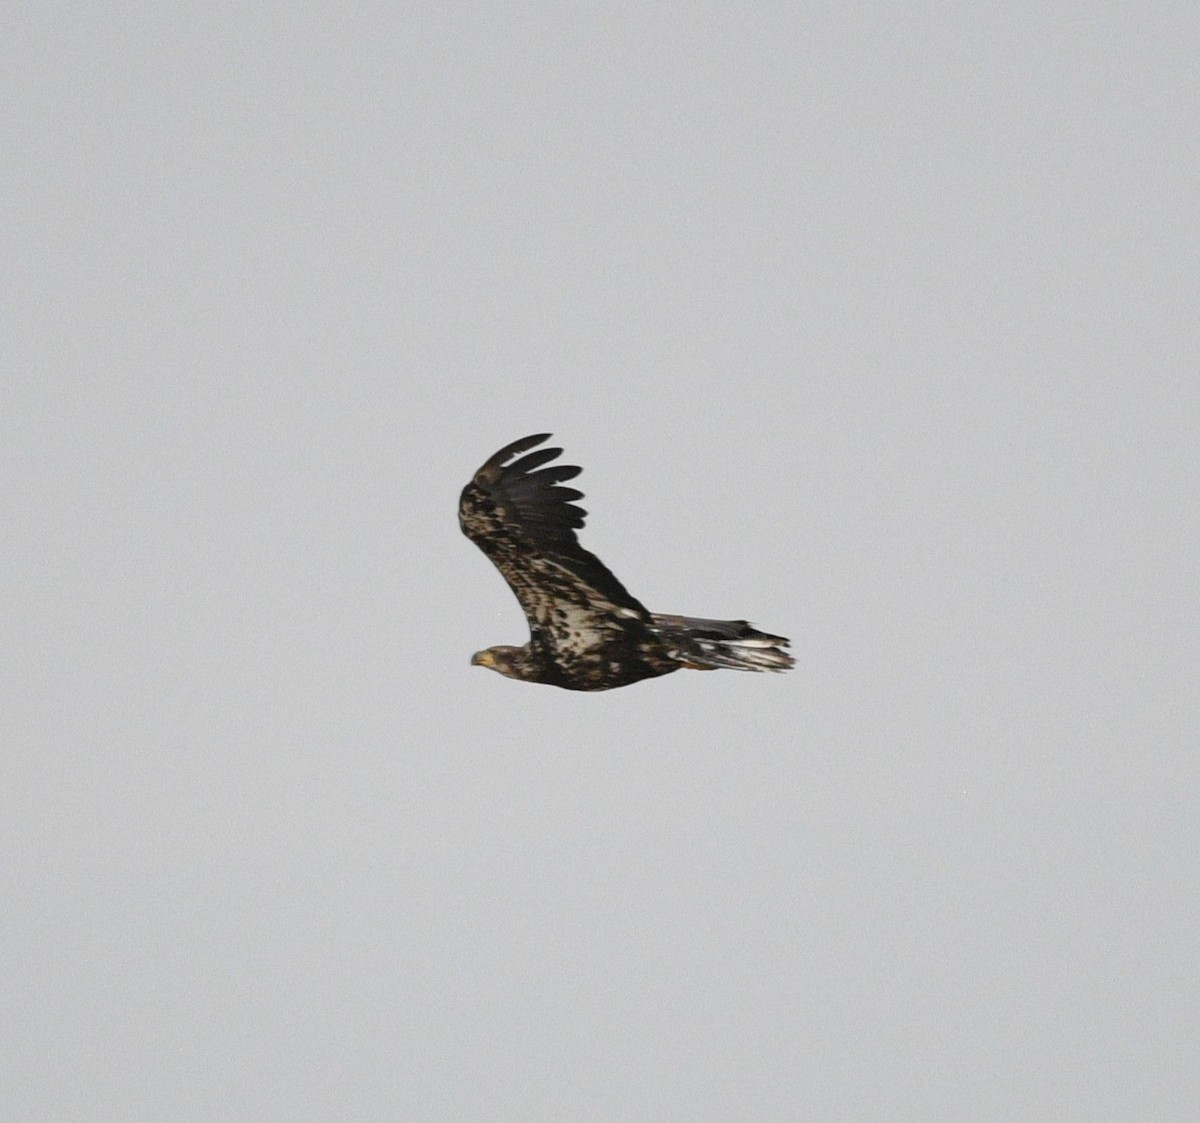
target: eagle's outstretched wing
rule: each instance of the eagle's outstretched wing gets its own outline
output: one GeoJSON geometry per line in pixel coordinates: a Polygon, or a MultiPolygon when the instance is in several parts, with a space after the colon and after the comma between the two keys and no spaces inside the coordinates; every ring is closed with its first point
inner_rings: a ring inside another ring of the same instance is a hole
{"type": "Polygon", "coordinates": [[[649,635],[651,616],[599,560],[579,544],[575,531],[584,525],[586,512],[572,502],[583,497],[580,491],[558,485],[579,475],[581,468],[564,464],[542,467],[562,453],[560,448],[533,449],[548,439],[551,434],[537,434],[511,443],[489,459],[462,491],[459,508],[461,530],[492,560],[515,594],[529,621],[533,649],[567,667],[585,653],[614,643],[627,644],[634,634],[649,635]]]}

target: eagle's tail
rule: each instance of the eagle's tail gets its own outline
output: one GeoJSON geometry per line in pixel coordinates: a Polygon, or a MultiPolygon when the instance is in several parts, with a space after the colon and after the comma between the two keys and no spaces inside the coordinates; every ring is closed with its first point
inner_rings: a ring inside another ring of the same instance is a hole
{"type": "Polygon", "coordinates": [[[752,671],[782,671],[791,667],[795,661],[784,649],[789,643],[788,639],[758,631],[746,621],[724,621],[654,613],[652,619],[656,629],[669,646],[673,655],[685,665],[695,669],[725,668],[752,671]]]}

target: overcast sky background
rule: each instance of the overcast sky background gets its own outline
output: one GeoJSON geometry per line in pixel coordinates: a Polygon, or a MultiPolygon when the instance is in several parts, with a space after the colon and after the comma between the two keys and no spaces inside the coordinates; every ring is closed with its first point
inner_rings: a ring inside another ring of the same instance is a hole
{"type": "Polygon", "coordinates": [[[1200,224],[1200,20],[1185,4],[268,5],[16,4],[3,18],[2,503],[0,1116],[14,1120],[1114,1120],[1191,1118],[1200,1102],[1200,781],[1200,224]],[[516,601],[455,523],[458,490],[495,448],[546,429],[585,470],[588,544],[651,609],[748,619],[794,638],[792,675],[681,674],[594,697],[515,683],[467,664],[472,650],[527,637],[516,601]]]}

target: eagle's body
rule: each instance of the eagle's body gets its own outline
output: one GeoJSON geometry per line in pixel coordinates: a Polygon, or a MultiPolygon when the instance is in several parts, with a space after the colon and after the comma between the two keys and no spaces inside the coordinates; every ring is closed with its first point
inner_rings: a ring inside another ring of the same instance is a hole
{"type": "Polygon", "coordinates": [[[580,474],[580,468],[568,465],[542,466],[562,453],[556,447],[529,452],[549,438],[547,433],[516,441],[489,458],[462,492],[458,514],[463,532],[487,554],[512,588],[530,623],[531,639],[524,647],[498,646],[477,653],[471,660],[513,678],[587,691],[611,689],[686,667],[701,669],[786,670],[794,661],[784,650],[789,640],[757,631],[745,621],[720,621],[649,613],[595,556],[579,545],[575,530],[583,526],[586,513],[572,502],[583,497],[578,490],[558,485],[580,474]]]}

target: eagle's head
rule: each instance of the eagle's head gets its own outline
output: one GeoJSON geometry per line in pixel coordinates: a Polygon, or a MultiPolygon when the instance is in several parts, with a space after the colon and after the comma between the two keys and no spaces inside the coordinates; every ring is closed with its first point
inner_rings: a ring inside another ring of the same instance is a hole
{"type": "Polygon", "coordinates": [[[528,680],[530,675],[526,659],[529,650],[525,647],[498,645],[475,653],[471,659],[471,665],[487,667],[509,678],[528,680]]]}

